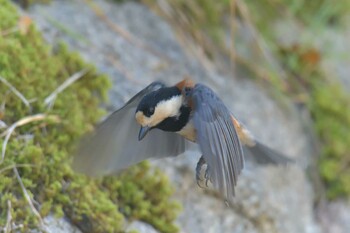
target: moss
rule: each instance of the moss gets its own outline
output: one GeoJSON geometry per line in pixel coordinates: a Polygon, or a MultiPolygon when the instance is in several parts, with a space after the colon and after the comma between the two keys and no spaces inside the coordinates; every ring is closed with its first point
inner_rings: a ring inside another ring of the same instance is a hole
{"type": "Polygon", "coordinates": [[[319,166],[320,172],[328,187],[328,197],[333,198],[340,196],[350,196],[350,138],[349,134],[350,130],[350,95],[345,92],[340,85],[325,83],[317,83],[317,87],[312,93],[311,109],[315,122],[315,128],[323,143],[323,148],[319,166]]]}
{"type": "Polygon", "coordinates": [[[116,182],[112,177],[108,178],[103,181],[103,187],[112,191],[110,197],[113,201],[118,201],[120,211],[130,219],[139,219],[149,223],[162,232],[169,233],[178,231],[178,228],[174,225],[168,223],[173,221],[176,218],[177,214],[181,208],[177,202],[169,202],[167,201],[173,192],[172,188],[169,184],[167,177],[163,175],[159,170],[150,170],[149,163],[141,163],[139,166],[129,170],[125,173],[121,175],[121,182],[116,182]],[[142,180],[141,177],[145,177],[142,180]]]}
{"type": "MultiPolygon", "coordinates": [[[[45,119],[29,123],[16,128],[8,143],[4,160],[0,165],[0,226],[5,226],[10,202],[13,224],[23,224],[22,232],[38,228],[38,220],[29,206],[12,168],[16,166],[24,185],[32,199],[35,207],[43,218],[52,213],[58,217],[66,216],[85,232],[122,232],[126,219],[140,219],[151,224],[164,233],[178,231],[173,222],[178,211],[177,204],[170,200],[172,193],[171,186],[163,174],[150,168],[147,164],[136,166],[120,177],[110,177],[96,180],[74,173],[70,166],[70,153],[81,136],[87,131],[91,129],[105,112],[98,106],[106,99],[110,82],[106,76],[98,74],[93,66],[85,63],[78,54],[70,52],[63,44],[53,50],[45,44],[39,33],[31,26],[27,33],[12,32],[0,37],[0,75],[15,87],[30,103],[30,108],[19,99],[6,85],[0,84],[0,120],[9,125],[25,117],[41,113],[58,117],[59,121],[45,119]],[[84,69],[88,70],[87,74],[60,93],[49,108],[43,101],[61,84],[73,74],[84,69]]],[[[16,10],[8,0],[0,0],[0,33],[16,27],[19,20],[16,10]]],[[[0,137],[0,151],[3,147],[4,137],[0,137]]]]}
{"type": "Polygon", "coordinates": [[[289,48],[282,48],[280,52],[285,63],[286,70],[290,74],[288,82],[289,87],[288,90],[290,94],[306,104],[310,110],[313,120],[315,130],[321,142],[321,154],[319,162],[319,172],[327,187],[327,194],[329,198],[335,198],[341,196],[350,196],[350,137],[348,132],[350,131],[350,95],[342,88],[340,84],[330,77],[326,77],[321,71],[319,65],[323,56],[316,50],[312,48],[302,48],[296,45],[289,48]]]}

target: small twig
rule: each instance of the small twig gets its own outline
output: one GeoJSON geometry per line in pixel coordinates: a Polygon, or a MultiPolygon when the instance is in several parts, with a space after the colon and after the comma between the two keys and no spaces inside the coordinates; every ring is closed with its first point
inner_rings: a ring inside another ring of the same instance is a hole
{"type": "Polygon", "coordinates": [[[90,70],[86,69],[84,69],[74,74],[66,80],[55,90],[47,97],[45,98],[44,103],[44,104],[48,106],[52,104],[52,103],[59,93],[66,89],[69,86],[85,75],[90,70]]]}
{"type": "Polygon", "coordinates": [[[0,81],[4,83],[15,95],[19,97],[26,106],[31,110],[31,106],[29,102],[19,91],[4,78],[0,76],[0,81]]]}
{"type": "Polygon", "coordinates": [[[0,174],[8,170],[10,170],[16,167],[16,168],[23,167],[37,167],[36,165],[30,164],[12,164],[14,165],[10,165],[5,167],[1,169],[0,170],[0,174]]]}
{"type": "Polygon", "coordinates": [[[2,36],[3,37],[16,32],[20,30],[19,29],[18,26],[2,31],[1,33],[0,31],[0,36],[2,36]]]}
{"type": "Polygon", "coordinates": [[[14,167],[13,170],[20,185],[24,195],[31,209],[34,214],[38,219],[40,223],[41,227],[45,232],[49,232],[49,231],[44,222],[40,214],[35,207],[27,190],[25,187],[21,178],[16,167],[14,167]]]}
{"type": "Polygon", "coordinates": [[[123,76],[131,82],[135,84],[140,84],[140,81],[137,80],[133,78],[132,74],[128,71],[126,67],[125,67],[117,60],[112,56],[112,55],[108,54],[106,55],[109,62],[114,66],[121,72],[123,76]]]}
{"type": "Polygon", "coordinates": [[[233,72],[235,72],[236,53],[235,42],[235,37],[237,29],[236,26],[236,0],[231,0],[230,3],[230,16],[231,24],[230,31],[231,39],[230,58],[231,63],[233,72]]]}
{"type": "Polygon", "coordinates": [[[2,102],[0,106],[0,113],[3,113],[5,111],[6,105],[6,99],[10,92],[11,94],[11,91],[9,90],[5,93],[3,93],[3,98],[2,102]]]}
{"type": "Polygon", "coordinates": [[[59,120],[58,116],[53,115],[39,114],[35,114],[37,115],[28,116],[21,119],[10,126],[7,130],[3,132],[0,136],[1,137],[5,136],[5,138],[3,142],[1,158],[0,163],[0,165],[3,161],[5,156],[6,148],[8,141],[10,137],[13,132],[17,127],[22,126],[31,122],[40,121],[49,118],[53,119],[53,120],[58,122],[59,120]]]}
{"type": "Polygon", "coordinates": [[[156,56],[161,58],[167,62],[168,63],[172,62],[171,61],[169,57],[162,53],[157,51],[147,44],[133,35],[128,31],[124,29],[120,26],[109,19],[103,10],[93,1],[89,0],[85,0],[85,1],[90,7],[96,15],[98,17],[110,28],[115,32],[117,33],[127,41],[132,44],[139,48],[144,50],[156,56]]]}
{"type": "Polygon", "coordinates": [[[244,21],[245,21],[248,28],[252,34],[255,41],[255,44],[257,48],[259,53],[264,57],[269,65],[274,69],[278,71],[280,77],[284,78],[285,80],[287,76],[284,70],[280,68],[279,64],[278,63],[273,57],[271,53],[268,49],[267,43],[266,42],[263,37],[259,36],[259,32],[258,31],[254,25],[246,3],[244,1],[240,0],[235,0],[236,4],[237,10],[239,10],[241,14],[244,21]]]}
{"type": "MultiPolygon", "coordinates": [[[[170,25],[174,27],[178,41],[185,48],[185,52],[189,55],[194,56],[199,60],[199,62],[209,75],[207,76],[216,84],[218,83],[218,79],[214,79],[211,74],[215,69],[213,62],[211,61],[205,53],[205,50],[212,51],[213,46],[211,42],[207,38],[204,34],[197,30],[193,30],[191,23],[186,15],[184,15],[181,11],[177,11],[173,5],[172,7],[172,1],[157,1],[158,5],[156,6],[150,5],[148,6],[167,19],[170,25]],[[190,31],[190,36],[185,32],[186,30],[190,31]],[[192,43],[192,40],[196,41],[196,43],[192,43]]],[[[187,1],[188,4],[194,3],[191,1],[187,1]]],[[[191,8],[196,9],[195,4],[191,8]]]]}
{"type": "Polygon", "coordinates": [[[9,200],[7,200],[8,209],[7,212],[7,220],[4,230],[5,233],[8,233],[12,231],[11,222],[12,222],[11,207],[11,201],[9,200]]]}

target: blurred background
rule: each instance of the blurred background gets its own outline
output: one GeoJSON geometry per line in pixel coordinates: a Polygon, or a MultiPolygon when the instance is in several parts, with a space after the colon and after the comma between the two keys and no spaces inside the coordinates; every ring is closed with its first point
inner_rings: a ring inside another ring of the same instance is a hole
{"type": "Polygon", "coordinates": [[[259,1],[245,0],[114,0],[46,0],[0,0],[0,232],[65,232],[218,233],[276,233],[350,233],[350,93],[350,1],[346,0],[263,0],[259,1]],[[258,165],[248,159],[243,173],[239,178],[234,206],[227,207],[214,191],[197,187],[194,172],[200,153],[192,151],[178,157],[142,163],[127,170],[121,176],[93,179],[74,173],[70,167],[71,153],[79,139],[109,112],[117,109],[137,92],[154,80],[162,80],[172,85],[185,77],[189,77],[210,86],[218,93],[233,112],[260,141],[297,161],[297,165],[285,167],[258,165]]]}

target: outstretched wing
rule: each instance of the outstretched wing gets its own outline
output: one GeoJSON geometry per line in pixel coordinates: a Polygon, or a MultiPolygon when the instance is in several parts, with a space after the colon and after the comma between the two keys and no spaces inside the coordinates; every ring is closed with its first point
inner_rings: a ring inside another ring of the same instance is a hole
{"type": "Polygon", "coordinates": [[[221,194],[225,197],[227,201],[232,201],[234,194],[234,188],[237,183],[237,178],[244,166],[244,161],[242,147],[229,111],[223,103],[210,88],[200,84],[197,84],[191,92],[192,102],[194,114],[193,115],[194,126],[197,131],[197,141],[209,168],[210,177],[215,188],[219,190],[221,194]]]}
{"type": "Polygon", "coordinates": [[[83,139],[78,150],[73,160],[73,167],[78,171],[91,176],[100,176],[118,172],[132,165],[149,158],[157,158],[171,156],[175,156],[184,152],[185,148],[185,142],[183,138],[177,134],[165,132],[155,129],[149,132],[143,140],[138,141],[138,135],[140,127],[135,120],[135,114],[136,108],[140,100],[147,94],[164,86],[164,84],[158,82],[154,82],[133,97],[120,109],[111,114],[102,124],[98,126],[95,132],[83,139]]]}

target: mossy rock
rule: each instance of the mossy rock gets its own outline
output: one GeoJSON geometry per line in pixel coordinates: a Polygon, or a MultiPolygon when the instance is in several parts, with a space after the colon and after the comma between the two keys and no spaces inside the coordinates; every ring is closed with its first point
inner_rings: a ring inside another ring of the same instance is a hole
{"type": "Polygon", "coordinates": [[[327,193],[328,197],[332,199],[341,196],[345,196],[350,197],[350,134],[350,95],[346,93],[340,85],[325,83],[319,83],[312,94],[312,101],[310,106],[315,122],[315,128],[322,142],[323,146],[322,154],[319,163],[320,173],[328,188],[327,193]]]}
{"type": "Polygon", "coordinates": [[[283,48],[280,52],[281,58],[285,63],[286,70],[289,74],[288,80],[289,90],[290,94],[297,97],[302,95],[306,105],[309,109],[313,120],[315,131],[319,139],[321,147],[321,154],[318,163],[319,173],[325,184],[328,198],[333,199],[339,197],[350,197],[350,137],[349,133],[350,129],[350,96],[335,78],[326,76],[321,70],[320,65],[322,57],[319,51],[312,48],[301,48],[297,46],[293,46],[290,48],[283,48]]]}
{"type": "MultiPolygon", "coordinates": [[[[14,6],[7,0],[0,0],[0,51],[0,76],[18,90],[29,101],[29,106],[14,93],[4,82],[0,82],[0,121],[9,126],[26,117],[44,114],[49,117],[17,127],[11,135],[7,145],[4,159],[0,165],[0,226],[6,226],[8,211],[12,214],[12,224],[24,226],[20,230],[24,232],[39,228],[39,221],[30,208],[15,173],[16,168],[26,189],[42,218],[52,213],[58,217],[65,216],[80,227],[84,232],[123,232],[126,220],[139,219],[149,223],[162,232],[178,232],[174,223],[180,206],[170,199],[173,190],[167,179],[159,170],[151,169],[147,162],[134,167],[119,177],[111,177],[98,179],[91,179],[73,172],[70,166],[72,151],[83,134],[93,128],[95,124],[105,112],[100,107],[101,103],[106,100],[110,82],[106,76],[98,74],[93,66],[85,63],[78,54],[70,52],[62,45],[53,50],[44,42],[39,32],[31,25],[26,32],[18,30],[19,17],[14,6]],[[88,71],[85,75],[61,92],[50,105],[45,104],[45,99],[59,86],[70,77],[81,70],[88,71]]],[[[0,129],[0,151],[3,150],[6,129],[0,129]]]]}

